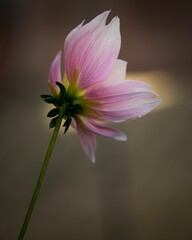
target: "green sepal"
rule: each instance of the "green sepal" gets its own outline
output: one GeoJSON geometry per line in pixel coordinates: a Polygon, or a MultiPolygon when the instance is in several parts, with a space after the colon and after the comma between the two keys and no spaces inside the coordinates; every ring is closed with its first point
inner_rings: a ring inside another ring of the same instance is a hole
{"type": "Polygon", "coordinates": [[[59,98],[51,96],[52,95],[40,95],[43,100],[48,103],[51,104],[55,105],[57,107],[61,107],[62,106],[62,102],[59,98]]]}
{"type": "Polygon", "coordinates": [[[75,115],[83,112],[83,108],[78,104],[74,104],[76,105],[72,105],[69,110],[70,110],[70,112],[71,116],[75,116],[75,115]]]}
{"type": "Polygon", "coordinates": [[[82,112],[83,111],[83,107],[82,109],[81,105],[77,104],[73,105],[72,106],[72,111],[73,109],[76,113],[76,110],[78,112],[82,112]]]}
{"type": "Polygon", "coordinates": [[[54,118],[50,121],[49,126],[49,128],[54,128],[56,124],[58,117],[58,116],[54,118]]]}
{"type": "Polygon", "coordinates": [[[60,89],[60,96],[59,96],[61,101],[64,102],[65,100],[66,89],[65,89],[64,85],[59,82],[56,82],[56,84],[60,89]]]}
{"type": "Polygon", "coordinates": [[[40,95],[43,100],[48,103],[54,104],[56,101],[57,103],[57,99],[54,97],[50,95],[40,95]]]}
{"type": "Polygon", "coordinates": [[[67,118],[63,126],[64,128],[65,126],[64,135],[66,133],[69,128],[70,125],[72,120],[71,116],[70,116],[68,113],[67,118]]]}
{"type": "Polygon", "coordinates": [[[54,117],[58,115],[59,113],[59,109],[57,108],[53,108],[55,109],[50,110],[47,115],[47,117],[54,117]]]}

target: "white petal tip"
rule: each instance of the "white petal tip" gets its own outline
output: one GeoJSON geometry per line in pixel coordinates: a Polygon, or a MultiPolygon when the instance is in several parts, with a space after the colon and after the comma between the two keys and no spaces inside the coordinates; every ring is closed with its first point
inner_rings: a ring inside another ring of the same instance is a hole
{"type": "Polygon", "coordinates": [[[111,9],[105,11],[101,14],[107,14],[108,15],[111,11],[111,9]]]}
{"type": "Polygon", "coordinates": [[[118,16],[117,16],[113,18],[109,24],[112,25],[116,26],[114,27],[118,26],[119,28],[120,20],[118,16]]]}
{"type": "Polygon", "coordinates": [[[90,158],[90,159],[93,164],[95,164],[96,160],[95,155],[90,158]]]}
{"type": "Polygon", "coordinates": [[[115,137],[115,139],[119,141],[127,141],[127,136],[124,134],[122,134],[115,137]]]}
{"type": "Polygon", "coordinates": [[[156,107],[160,104],[161,104],[163,100],[161,99],[157,99],[155,103],[155,107],[156,107]]]}

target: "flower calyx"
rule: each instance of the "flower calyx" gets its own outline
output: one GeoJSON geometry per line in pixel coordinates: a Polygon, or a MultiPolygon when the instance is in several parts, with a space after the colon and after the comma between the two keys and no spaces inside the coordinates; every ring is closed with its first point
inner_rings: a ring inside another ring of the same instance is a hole
{"type": "Polygon", "coordinates": [[[61,83],[60,82],[56,82],[56,85],[59,87],[60,91],[58,95],[57,96],[47,95],[41,95],[41,98],[46,102],[55,106],[56,107],[52,109],[48,112],[47,117],[52,118],[49,124],[50,129],[51,128],[54,128],[55,126],[60,113],[61,108],[64,108],[65,110],[62,117],[63,118],[65,119],[63,126],[65,128],[64,133],[65,134],[69,128],[70,124],[71,126],[72,117],[74,117],[77,115],[81,114],[83,111],[83,109],[81,105],[75,102],[76,98],[76,97],[72,95],[71,97],[66,90],[65,86],[61,83]]]}

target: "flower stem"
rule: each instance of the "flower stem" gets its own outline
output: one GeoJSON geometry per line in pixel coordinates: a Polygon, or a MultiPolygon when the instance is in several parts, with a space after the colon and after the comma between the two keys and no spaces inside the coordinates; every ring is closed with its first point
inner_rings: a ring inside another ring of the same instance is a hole
{"type": "Polygon", "coordinates": [[[18,239],[18,240],[22,240],[23,239],[29,223],[34,207],[39,194],[42,183],[47,169],[48,163],[49,161],[54,147],[58,134],[62,120],[63,117],[65,112],[65,105],[64,103],[60,109],[59,115],[53,132],[44,160],[39,176],[30,204],[27,211],[26,216],[23,223],[18,239]]]}

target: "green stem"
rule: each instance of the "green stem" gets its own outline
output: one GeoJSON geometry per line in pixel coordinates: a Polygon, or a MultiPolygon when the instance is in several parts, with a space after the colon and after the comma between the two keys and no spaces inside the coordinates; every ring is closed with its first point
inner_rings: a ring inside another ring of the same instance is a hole
{"type": "Polygon", "coordinates": [[[60,127],[65,111],[65,106],[63,103],[63,105],[60,109],[59,115],[53,132],[44,160],[39,176],[30,204],[27,211],[26,216],[19,235],[18,240],[22,240],[23,239],[29,223],[34,207],[39,194],[40,189],[46,172],[48,164],[50,158],[56,141],[60,127]]]}

